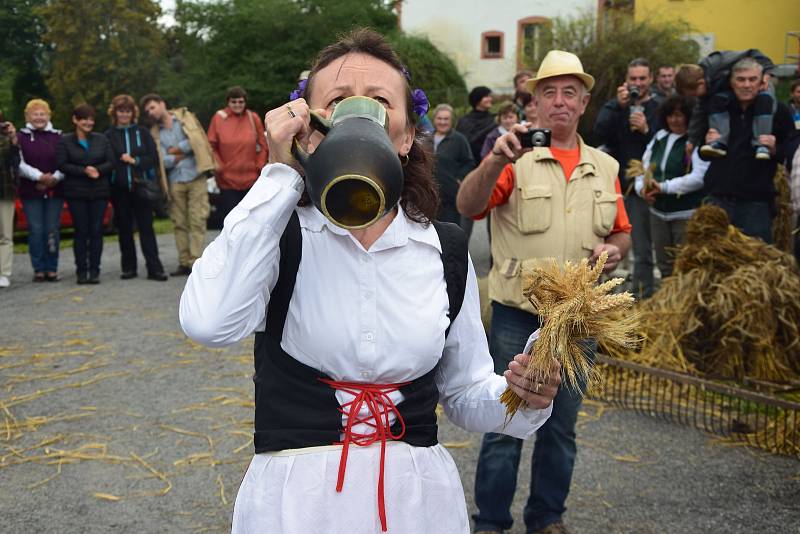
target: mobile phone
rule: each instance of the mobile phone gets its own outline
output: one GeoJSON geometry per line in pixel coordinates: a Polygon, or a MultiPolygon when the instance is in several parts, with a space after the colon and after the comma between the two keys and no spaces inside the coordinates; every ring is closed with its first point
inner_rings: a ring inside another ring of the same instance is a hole
{"type": "Polygon", "coordinates": [[[516,133],[521,143],[522,148],[545,147],[549,147],[551,144],[551,130],[542,128],[533,128],[524,133],[516,133]]]}

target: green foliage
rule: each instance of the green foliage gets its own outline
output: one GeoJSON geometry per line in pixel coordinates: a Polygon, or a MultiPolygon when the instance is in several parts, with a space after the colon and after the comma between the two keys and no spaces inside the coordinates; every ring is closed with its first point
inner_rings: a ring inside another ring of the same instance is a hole
{"type": "Polygon", "coordinates": [[[597,79],[589,106],[581,122],[580,131],[585,138],[591,138],[590,133],[598,111],[606,101],[616,96],[616,88],[624,82],[629,61],[637,57],[646,57],[654,70],[660,65],[675,65],[697,61],[699,52],[698,45],[686,36],[693,30],[685,21],[670,19],[658,19],[635,21],[631,16],[615,20],[614,27],[606,30],[603,35],[598,35],[596,16],[590,12],[574,18],[555,19],[545,38],[549,48],[570,51],[579,56],[586,71],[597,79]]]}
{"type": "Polygon", "coordinates": [[[299,74],[310,67],[316,53],[334,40],[338,34],[364,25],[384,33],[396,28],[397,21],[389,2],[382,0],[250,0],[230,0],[214,3],[179,2],[176,12],[178,28],[170,38],[171,71],[158,86],[170,106],[188,105],[206,122],[214,111],[224,105],[224,94],[227,87],[240,84],[247,90],[249,107],[261,113],[285,102],[294,88],[299,74]]]}
{"type": "Polygon", "coordinates": [[[52,48],[46,81],[53,100],[55,117],[62,126],[68,125],[71,111],[75,105],[85,102],[96,107],[98,128],[102,128],[109,123],[105,112],[112,97],[121,93],[139,95],[152,90],[158,77],[158,59],[163,49],[163,35],[155,22],[162,12],[154,0],[95,0],[91,2],[75,2],[71,0],[53,0],[33,11],[45,21],[47,29],[42,39],[52,48]]]}
{"type": "Polygon", "coordinates": [[[465,83],[453,61],[440,51],[426,38],[406,35],[395,33],[388,38],[412,76],[412,88],[420,87],[424,90],[431,104],[431,109],[441,103],[448,103],[456,107],[466,105],[467,91],[465,83]]]}
{"type": "Polygon", "coordinates": [[[40,39],[45,29],[41,18],[35,14],[35,8],[44,4],[46,0],[0,0],[0,43],[2,43],[2,54],[0,54],[0,106],[3,110],[7,119],[17,122],[22,121],[24,104],[32,97],[49,97],[41,71],[46,48],[40,39]]]}

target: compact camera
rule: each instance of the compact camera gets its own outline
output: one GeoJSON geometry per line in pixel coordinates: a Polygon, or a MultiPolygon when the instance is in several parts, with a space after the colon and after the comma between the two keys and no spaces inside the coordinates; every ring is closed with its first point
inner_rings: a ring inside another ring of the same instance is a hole
{"type": "Polygon", "coordinates": [[[522,148],[545,147],[549,147],[551,144],[551,130],[547,129],[533,128],[524,133],[516,133],[521,143],[522,148]]]}
{"type": "Polygon", "coordinates": [[[638,86],[634,85],[632,85],[628,87],[629,97],[631,102],[635,102],[639,100],[641,96],[641,94],[638,86]]]}

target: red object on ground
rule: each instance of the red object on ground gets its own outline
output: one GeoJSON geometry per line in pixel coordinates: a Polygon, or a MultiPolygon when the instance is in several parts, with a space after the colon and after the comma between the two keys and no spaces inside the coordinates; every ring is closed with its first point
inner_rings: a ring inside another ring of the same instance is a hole
{"type": "MultiPolygon", "coordinates": [[[[15,216],[14,231],[27,231],[28,227],[21,200],[18,197],[15,201],[15,216]]],[[[61,217],[61,228],[69,228],[73,227],[73,221],[66,201],[64,201],[61,217]]],[[[103,217],[103,228],[109,228],[113,217],[113,208],[109,199],[103,217]]]]}

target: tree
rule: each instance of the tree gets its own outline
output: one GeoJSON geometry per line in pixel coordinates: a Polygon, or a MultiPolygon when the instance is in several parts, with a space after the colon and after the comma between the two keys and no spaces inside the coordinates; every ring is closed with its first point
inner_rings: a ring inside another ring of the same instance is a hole
{"type": "Polygon", "coordinates": [[[0,0],[0,37],[3,53],[0,57],[0,83],[3,87],[0,102],[7,118],[16,122],[22,120],[24,104],[32,97],[49,98],[42,73],[43,60],[46,48],[40,40],[45,28],[41,18],[35,14],[35,8],[44,4],[45,0],[0,0]]]}
{"type": "Polygon", "coordinates": [[[54,99],[54,113],[62,125],[67,124],[73,107],[80,103],[89,103],[96,108],[99,128],[109,122],[104,112],[113,96],[120,93],[139,95],[153,90],[157,81],[164,42],[163,35],[156,22],[161,10],[157,3],[151,0],[95,0],[91,2],[74,2],[70,0],[52,0],[34,11],[44,19],[47,29],[42,38],[51,48],[46,80],[48,88],[54,99]]]}
{"type": "Polygon", "coordinates": [[[398,32],[396,15],[393,10],[394,2],[382,0],[228,0],[215,3],[179,1],[176,11],[177,26],[171,30],[168,39],[170,70],[159,85],[159,90],[171,106],[190,104],[203,121],[207,121],[217,108],[223,105],[225,89],[232,85],[242,85],[248,92],[248,103],[251,108],[261,113],[286,101],[301,72],[310,68],[316,54],[340,34],[357,27],[369,27],[388,36],[414,77],[413,86],[424,88],[432,103],[465,99],[466,88],[453,63],[426,39],[404,36],[398,32]]]}
{"type": "Polygon", "coordinates": [[[465,83],[453,61],[438,49],[426,38],[395,33],[388,38],[412,76],[412,88],[420,87],[426,92],[432,108],[441,103],[449,103],[457,108],[466,104],[467,90],[465,83]]]}
{"type": "MultiPolygon", "coordinates": [[[[580,130],[585,139],[591,140],[591,132],[597,113],[604,102],[616,96],[616,89],[625,79],[628,62],[638,56],[645,57],[650,63],[654,72],[658,65],[675,65],[698,61],[699,46],[687,36],[692,30],[691,26],[682,20],[666,19],[635,21],[631,16],[614,19],[613,29],[598,36],[596,16],[592,13],[584,13],[577,18],[555,19],[544,37],[548,49],[560,49],[575,53],[580,59],[586,72],[593,75],[596,81],[589,106],[581,121],[580,130]]],[[[539,65],[530,65],[536,69],[539,65]]]]}

